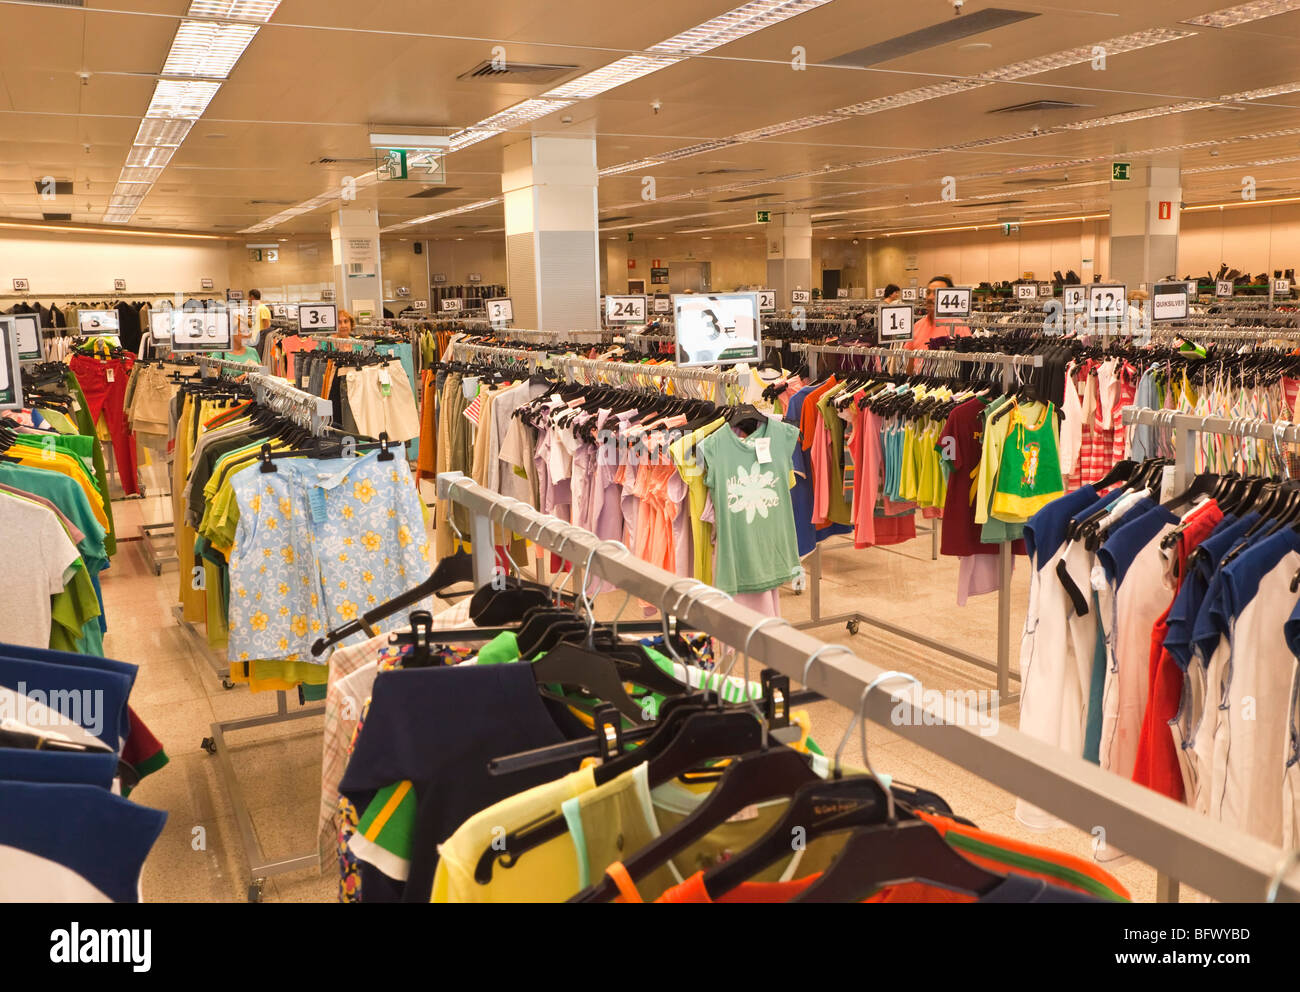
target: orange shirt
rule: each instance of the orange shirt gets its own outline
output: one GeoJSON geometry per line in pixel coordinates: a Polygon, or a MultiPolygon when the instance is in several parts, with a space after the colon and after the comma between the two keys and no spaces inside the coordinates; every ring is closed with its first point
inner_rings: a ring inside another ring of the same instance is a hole
{"type": "Polygon", "coordinates": [[[927,315],[914,324],[912,339],[904,344],[904,348],[910,350],[927,350],[929,340],[934,337],[971,336],[971,330],[969,326],[957,319],[944,319],[937,322],[927,315]]]}

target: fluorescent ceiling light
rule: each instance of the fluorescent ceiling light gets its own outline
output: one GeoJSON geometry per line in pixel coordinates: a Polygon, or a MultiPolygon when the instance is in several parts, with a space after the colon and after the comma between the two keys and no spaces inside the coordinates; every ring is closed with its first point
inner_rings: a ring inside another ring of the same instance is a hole
{"type": "Polygon", "coordinates": [[[226,20],[244,20],[265,23],[269,21],[280,4],[280,0],[194,0],[189,11],[190,16],[214,18],[226,20]]]}
{"type": "Polygon", "coordinates": [[[1157,107],[1064,124],[1059,127],[1068,130],[1079,130],[1111,126],[1141,120],[1216,107],[1219,103],[1212,101],[1187,101],[1182,103],[1157,107]]]}
{"type": "Polygon", "coordinates": [[[382,233],[389,233],[400,229],[449,217],[485,208],[502,202],[503,197],[495,197],[439,212],[426,215],[380,229],[382,233]]]}
{"type": "Polygon", "coordinates": [[[157,147],[166,147],[173,150],[181,145],[192,128],[194,122],[187,120],[166,120],[146,118],[142,122],[134,142],[134,146],[157,147]]]}
{"type": "Polygon", "coordinates": [[[1246,91],[1225,95],[1219,98],[1222,102],[1249,101],[1294,93],[1300,91],[1300,82],[1293,82],[1270,87],[1246,91]]]}
{"type": "Polygon", "coordinates": [[[162,171],[162,166],[152,167],[137,167],[127,166],[122,170],[119,182],[137,182],[151,185],[162,171]]]}
{"type": "Polygon", "coordinates": [[[1222,28],[1234,26],[1300,9],[1300,0],[1253,0],[1255,1],[1208,13],[1197,17],[1187,19],[1182,22],[1204,27],[1222,28]]]}
{"type": "Polygon", "coordinates": [[[151,103],[145,116],[151,119],[179,119],[196,120],[202,115],[220,87],[221,83],[210,81],[158,80],[151,103]]]}
{"type": "Polygon", "coordinates": [[[226,79],[260,29],[256,25],[182,20],[163,70],[163,76],[191,76],[226,79]]]}
{"type": "Polygon", "coordinates": [[[152,147],[136,144],[128,155],[126,167],[151,168],[163,168],[169,163],[174,154],[175,149],[171,147],[152,147]]]}
{"type": "Polygon", "coordinates": [[[444,150],[450,145],[450,138],[443,136],[402,133],[370,133],[369,138],[371,148],[379,148],[417,150],[444,150]]]}

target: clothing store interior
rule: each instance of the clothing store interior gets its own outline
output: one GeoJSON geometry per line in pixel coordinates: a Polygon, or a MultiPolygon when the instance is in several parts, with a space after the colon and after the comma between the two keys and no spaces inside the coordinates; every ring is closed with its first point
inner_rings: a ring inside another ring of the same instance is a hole
{"type": "Polygon", "coordinates": [[[1126,2],[661,0],[652,14],[595,0],[486,0],[475,5],[379,0],[0,0],[0,32],[11,40],[0,73],[0,576],[0,902],[567,902],[1186,903],[1300,900],[1300,0],[1126,2]]]}

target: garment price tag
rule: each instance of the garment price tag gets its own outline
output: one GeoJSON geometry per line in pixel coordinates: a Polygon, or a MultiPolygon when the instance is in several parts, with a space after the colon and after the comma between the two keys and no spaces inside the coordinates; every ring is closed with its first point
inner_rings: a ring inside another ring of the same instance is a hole
{"type": "Polygon", "coordinates": [[[771,439],[766,437],[755,440],[755,451],[759,464],[767,464],[772,461],[771,448],[771,439]]]}
{"type": "Polygon", "coordinates": [[[115,371],[110,368],[106,370],[106,381],[109,383],[115,383],[115,371]]]}
{"type": "Polygon", "coordinates": [[[757,804],[752,804],[743,808],[725,821],[726,823],[745,822],[759,818],[759,808],[757,804]]]}
{"type": "Polygon", "coordinates": [[[1176,494],[1175,485],[1175,466],[1167,466],[1163,469],[1162,476],[1160,502],[1166,502],[1174,498],[1176,494]]]}
{"type": "Polygon", "coordinates": [[[377,377],[380,385],[381,395],[387,397],[391,395],[392,391],[392,382],[391,377],[387,369],[380,369],[377,377]]]}

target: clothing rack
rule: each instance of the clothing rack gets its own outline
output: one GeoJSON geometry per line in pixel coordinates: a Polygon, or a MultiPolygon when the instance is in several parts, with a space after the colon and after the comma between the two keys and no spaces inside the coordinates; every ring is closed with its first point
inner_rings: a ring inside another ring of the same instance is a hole
{"type": "Polygon", "coordinates": [[[344,350],[342,346],[358,344],[363,345],[362,350],[366,352],[373,352],[378,344],[376,339],[357,337],[344,338],[335,336],[324,336],[308,335],[319,344],[329,344],[338,350],[344,350]]]}
{"type": "Polygon", "coordinates": [[[939,358],[962,362],[1000,365],[1009,368],[1042,368],[1044,363],[1043,355],[1016,355],[997,352],[966,352],[947,349],[913,350],[885,347],[821,345],[793,341],[790,346],[793,350],[807,353],[811,373],[815,376],[818,355],[915,359],[922,360],[939,358]]]}
{"type": "Polygon", "coordinates": [[[527,361],[530,365],[530,371],[550,358],[549,353],[524,349],[517,349],[491,345],[484,345],[456,341],[451,344],[453,359],[467,358],[509,358],[519,361],[527,361]]]}
{"type": "Polygon", "coordinates": [[[569,376],[580,370],[598,373],[616,373],[624,375],[646,375],[683,381],[698,381],[716,384],[719,388],[739,385],[740,376],[738,371],[650,364],[617,362],[598,359],[587,359],[565,356],[555,358],[555,364],[569,376]]]}
{"type": "MultiPolygon", "coordinates": [[[[209,737],[204,738],[200,746],[217,759],[219,775],[231,803],[239,830],[248,867],[248,900],[253,903],[261,900],[266,879],[271,876],[320,866],[319,851],[270,859],[259,840],[232,761],[226,734],[323,715],[325,706],[302,707],[290,712],[286,691],[277,690],[277,712],[259,716],[211,723],[209,737]]],[[[298,422],[318,437],[330,426],[333,410],[331,402],[294,387],[284,380],[243,363],[199,355],[200,372],[205,375],[210,371],[233,372],[246,376],[256,402],[298,422]]],[[[179,621],[202,646],[210,660],[213,656],[193,625],[185,621],[179,605],[175,610],[179,621]]],[[[222,686],[233,689],[228,668],[222,686]]]]}
{"type": "Polygon", "coordinates": [[[1255,419],[1203,416],[1193,413],[1181,413],[1163,409],[1129,406],[1121,410],[1122,423],[1126,426],[1144,425],[1177,430],[1185,441],[1175,445],[1175,489],[1180,492],[1185,491],[1195,476],[1194,461],[1196,446],[1194,435],[1203,433],[1270,441],[1279,445],[1283,443],[1300,443],[1300,426],[1287,421],[1271,422],[1255,419]]]}
{"type": "Polygon", "coordinates": [[[475,583],[490,582],[495,562],[492,533],[495,524],[517,533],[528,533],[538,545],[590,568],[591,572],[650,603],[669,604],[680,620],[733,646],[745,645],[748,656],[953,763],[1089,832],[1098,824],[1106,825],[1107,841],[1157,869],[1162,878],[1177,879],[1222,901],[1263,901],[1276,879],[1279,901],[1300,902],[1300,867],[1279,876],[1281,851],[1254,837],[1204,817],[1181,804],[1002,724],[990,734],[958,704],[949,723],[942,704],[926,703],[922,695],[901,684],[897,672],[886,672],[839,645],[829,645],[788,625],[783,626],[702,583],[676,576],[627,553],[627,549],[478,486],[460,473],[442,473],[437,478],[438,498],[455,501],[470,511],[475,583]]]}

